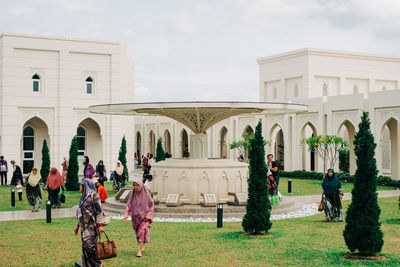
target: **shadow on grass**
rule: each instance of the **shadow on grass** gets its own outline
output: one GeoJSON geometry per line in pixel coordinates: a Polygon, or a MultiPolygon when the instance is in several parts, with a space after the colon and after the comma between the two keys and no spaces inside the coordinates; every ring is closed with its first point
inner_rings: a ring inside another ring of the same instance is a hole
{"type": "Polygon", "coordinates": [[[233,232],[226,232],[214,234],[213,236],[219,238],[226,240],[242,240],[257,239],[261,239],[270,240],[282,237],[287,235],[288,234],[278,232],[268,231],[268,235],[269,234],[273,235],[271,237],[253,236],[242,236],[240,235],[244,233],[244,231],[237,231],[233,232]]]}
{"type": "Polygon", "coordinates": [[[287,258],[296,259],[296,264],[303,264],[309,262],[314,262],[318,261],[320,265],[327,266],[375,266],[378,264],[381,266],[399,266],[400,260],[397,255],[387,254],[382,254],[390,259],[383,261],[368,261],[352,260],[348,260],[341,258],[350,251],[324,251],[322,247],[320,250],[307,250],[303,248],[298,250],[294,249],[288,249],[285,254],[287,258]]]}
{"type": "Polygon", "coordinates": [[[400,218],[390,218],[392,219],[387,219],[382,222],[382,223],[389,224],[400,225],[400,218]]]}

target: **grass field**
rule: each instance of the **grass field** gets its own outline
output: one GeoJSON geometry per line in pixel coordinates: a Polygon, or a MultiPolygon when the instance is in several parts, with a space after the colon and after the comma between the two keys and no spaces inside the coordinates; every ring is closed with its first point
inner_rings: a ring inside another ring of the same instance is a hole
{"type": "MultiPolygon", "coordinates": [[[[302,266],[375,266],[377,262],[363,262],[342,260],[341,256],[348,252],[342,234],[345,223],[325,223],[321,221],[325,218],[322,213],[311,217],[274,221],[270,233],[274,235],[268,238],[256,237],[243,237],[238,235],[243,231],[240,223],[224,223],[223,229],[217,229],[215,223],[153,223],[151,231],[151,241],[145,248],[142,258],[135,258],[137,245],[130,223],[124,224],[119,220],[114,220],[105,228],[110,238],[116,241],[118,252],[118,257],[104,261],[104,266],[287,266],[291,265],[302,266]]],[[[73,266],[74,261],[80,259],[81,253],[81,242],[79,236],[75,237],[73,231],[76,221],[73,217],[68,219],[55,219],[51,225],[47,225],[43,220],[0,222],[0,254],[2,266],[73,266]]],[[[398,197],[380,199],[382,229],[384,233],[385,242],[382,253],[387,256],[390,260],[378,263],[383,266],[400,266],[400,213],[398,207],[398,197]]],[[[347,208],[349,202],[345,201],[343,206],[347,208]]]]}
{"type": "MultiPolygon", "coordinates": [[[[16,207],[11,209],[11,188],[14,187],[6,186],[0,186],[0,211],[23,210],[29,210],[33,208],[30,206],[26,197],[26,193],[23,188],[23,201],[19,203],[17,192],[16,195],[16,207]]],[[[81,191],[66,191],[65,193],[66,199],[66,203],[62,203],[62,208],[70,208],[77,205],[81,196],[81,191]]],[[[108,197],[114,196],[117,193],[114,191],[112,191],[112,182],[106,182],[105,185],[107,192],[108,197]]],[[[48,195],[42,190],[42,201],[41,208],[44,209],[46,205],[44,201],[48,199],[48,195]]]]}

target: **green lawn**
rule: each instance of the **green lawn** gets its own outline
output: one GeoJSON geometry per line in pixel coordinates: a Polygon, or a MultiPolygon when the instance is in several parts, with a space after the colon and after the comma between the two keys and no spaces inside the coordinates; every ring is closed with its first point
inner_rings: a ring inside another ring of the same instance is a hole
{"type": "MultiPolygon", "coordinates": [[[[17,192],[16,195],[16,208],[11,208],[11,187],[7,186],[0,186],[0,211],[23,210],[29,210],[33,208],[30,206],[26,197],[26,193],[23,188],[23,201],[19,203],[17,192]]],[[[72,191],[70,192],[66,191],[65,193],[66,199],[66,203],[63,203],[62,206],[64,208],[70,208],[77,205],[81,196],[81,191],[72,191]]],[[[116,192],[112,190],[112,182],[106,182],[105,185],[107,192],[108,197],[115,196],[116,192]]],[[[48,197],[48,195],[42,191],[42,197],[43,199],[41,207],[43,210],[45,207],[45,201],[48,197]]]]}
{"type": "MultiPolygon", "coordinates": [[[[288,195],[288,178],[280,177],[279,190],[283,195],[299,196],[306,195],[316,195],[322,193],[321,188],[322,180],[302,179],[292,178],[292,193],[288,195]]],[[[350,193],[353,188],[353,183],[348,183],[342,182],[342,188],[345,193],[350,193]]],[[[394,190],[394,187],[384,186],[378,186],[376,190],[394,190]]]]}
{"type": "MultiPolygon", "coordinates": [[[[322,181],[318,180],[306,179],[300,179],[292,178],[292,193],[290,194],[287,193],[288,178],[284,178],[280,178],[280,183],[279,188],[281,193],[285,195],[299,196],[302,195],[315,195],[321,193],[321,185],[322,181]]],[[[10,208],[10,193],[11,187],[0,186],[0,211],[21,210],[27,210],[32,208],[28,203],[26,198],[25,191],[23,197],[24,201],[20,202],[16,201],[16,208],[10,208]]],[[[75,206],[79,201],[81,194],[80,192],[66,192],[66,202],[61,206],[66,208],[75,206]]],[[[112,190],[112,182],[106,182],[105,185],[106,190],[109,197],[113,196],[117,193],[112,190]]],[[[342,183],[342,187],[345,192],[351,192],[353,185],[352,183],[342,183]]],[[[378,186],[378,190],[391,190],[396,188],[385,186],[378,186]]],[[[46,200],[48,195],[42,192],[43,199],[46,200]]],[[[45,200],[42,203],[42,208],[45,208],[45,200]]],[[[15,198],[18,198],[17,194],[15,198]]]]}
{"type": "MultiPolygon", "coordinates": [[[[215,223],[153,223],[151,231],[151,241],[145,248],[142,258],[136,258],[136,240],[130,224],[123,224],[121,220],[113,220],[105,229],[111,238],[116,241],[118,252],[118,257],[104,261],[105,266],[287,266],[291,265],[302,266],[338,266],[342,265],[365,266],[373,266],[377,262],[354,262],[343,260],[341,256],[348,252],[342,234],[345,223],[323,223],[324,215],[320,214],[311,217],[274,221],[270,232],[274,236],[267,238],[238,236],[242,232],[241,223],[224,223],[223,229],[217,229],[215,223]]],[[[81,242],[79,236],[75,237],[72,232],[76,222],[74,218],[67,219],[55,219],[51,225],[47,225],[44,220],[0,222],[0,256],[2,260],[2,266],[17,265],[40,266],[73,266],[73,262],[80,259],[81,253],[81,242]]],[[[400,266],[400,213],[398,207],[398,197],[380,199],[379,203],[382,210],[381,219],[385,242],[382,253],[388,257],[389,261],[379,262],[384,266],[400,266]]],[[[345,200],[344,207],[346,208],[349,202],[345,200]]]]}

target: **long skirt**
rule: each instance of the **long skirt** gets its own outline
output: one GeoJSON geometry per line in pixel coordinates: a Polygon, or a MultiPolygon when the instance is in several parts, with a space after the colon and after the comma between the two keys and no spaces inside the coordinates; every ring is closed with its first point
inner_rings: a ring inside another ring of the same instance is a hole
{"type": "Polygon", "coordinates": [[[67,171],[64,171],[63,169],[62,175],[63,181],[64,179],[64,184],[65,184],[67,177],[67,171]]]}
{"type": "Polygon", "coordinates": [[[119,175],[115,173],[113,181],[113,188],[118,191],[124,187],[125,185],[125,175],[123,174],[124,175],[119,175]]]}
{"type": "Polygon", "coordinates": [[[81,229],[82,251],[82,266],[93,267],[99,266],[103,263],[101,261],[96,259],[95,252],[95,246],[98,241],[99,235],[94,221],[92,217],[88,214],[83,214],[82,218],[84,223],[81,223],[81,229]]]}
{"type": "Polygon", "coordinates": [[[58,207],[61,207],[61,203],[59,197],[60,188],[54,190],[49,188],[48,187],[49,198],[51,202],[52,205],[54,206],[54,205],[58,207]]]}
{"type": "Polygon", "coordinates": [[[325,197],[323,200],[324,206],[324,210],[326,217],[326,221],[340,222],[343,221],[343,214],[341,202],[339,195],[340,194],[335,194],[337,195],[325,195],[325,197]]]}
{"type": "Polygon", "coordinates": [[[40,187],[40,185],[38,184],[34,187],[33,187],[28,183],[27,182],[26,189],[26,193],[29,204],[34,207],[32,211],[36,211],[40,210],[41,203],[42,201],[42,197],[40,187]]]}
{"type": "Polygon", "coordinates": [[[143,220],[141,223],[134,222],[134,219],[132,219],[132,224],[136,234],[137,242],[140,243],[147,243],[149,242],[150,232],[150,222],[148,221],[143,220]]]}

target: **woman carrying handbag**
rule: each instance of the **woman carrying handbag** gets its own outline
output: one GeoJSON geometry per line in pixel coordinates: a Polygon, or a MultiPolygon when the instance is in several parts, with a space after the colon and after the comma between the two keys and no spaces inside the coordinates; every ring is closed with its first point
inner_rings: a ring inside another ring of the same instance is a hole
{"type": "Polygon", "coordinates": [[[79,234],[78,233],[79,227],[81,227],[82,253],[82,266],[94,267],[95,266],[102,266],[102,262],[96,258],[96,245],[98,242],[100,234],[103,232],[102,225],[96,223],[96,217],[101,213],[102,213],[100,197],[98,196],[95,184],[89,179],[84,178],[81,183],[80,188],[82,195],[79,204],[77,212],[76,217],[78,221],[76,226],[74,230],[75,235],[79,234]]]}

